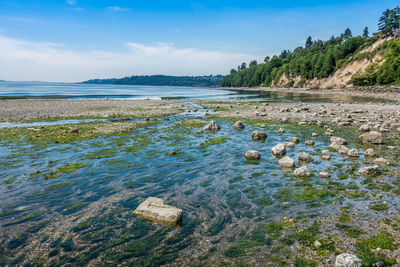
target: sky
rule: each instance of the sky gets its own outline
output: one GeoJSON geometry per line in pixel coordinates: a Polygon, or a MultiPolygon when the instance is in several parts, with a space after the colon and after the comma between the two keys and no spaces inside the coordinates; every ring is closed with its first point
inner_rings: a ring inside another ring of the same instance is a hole
{"type": "Polygon", "coordinates": [[[282,0],[278,1],[258,0],[211,0],[203,1],[181,0],[107,0],[0,0],[0,79],[18,81],[48,81],[75,82],[89,79],[158,74],[173,75],[195,75],[226,74],[242,62],[249,62],[254,59],[261,63],[266,56],[278,54],[285,49],[293,49],[304,44],[309,35],[314,39],[328,40],[332,35],[339,36],[348,26],[355,35],[360,35],[367,25],[371,32],[376,32],[378,20],[384,10],[399,5],[398,0],[318,0],[282,0]]]}

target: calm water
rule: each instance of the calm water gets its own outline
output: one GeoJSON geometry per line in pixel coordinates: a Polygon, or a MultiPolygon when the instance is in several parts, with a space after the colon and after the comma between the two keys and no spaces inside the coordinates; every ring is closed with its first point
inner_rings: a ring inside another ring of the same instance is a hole
{"type": "MultiPolygon", "coordinates": [[[[363,220],[368,218],[369,189],[363,178],[354,174],[354,170],[366,164],[361,154],[361,160],[353,161],[334,153],[331,161],[320,161],[318,152],[329,147],[329,137],[322,136],[323,130],[297,126],[288,127],[285,134],[278,134],[279,125],[267,124],[268,140],[263,143],[250,140],[251,132],[261,128],[249,125],[242,131],[233,130],[232,123],[220,121],[222,130],[214,134],[208,132],[198,133],[199,129],[181,124],[188,119],[204,119],[204,109],[196,113],[185,113],[160,120],[156,125],[136,130],[131,135],[102,137],[70,144],[56,144],[46,147],[23,142],[14,144],[0,140],[0,161],[2,168],[0,175],[0,265],[10,264],[15,265],[30,264],[60,266],[65,264],[74,266],[95,265],[110,265],[157,266],[163,264],[173,264],[178,266],[213,265],[223,262],[233,262],[241,257],[259,264],[269,262],[267,255],[288,259],[293,256],[285,249],[273,249],[278,244],[286,248],[294,242],[291,236],[284,237],[279,234],[282,229],[274,224],[287,217],[312,223],[315,218],[326,218],[339,212],[342,206],[364,214],[363,220]],[[271,147],[278,143],[289,141],[292,136],[298,136],[302,142],[293,149],[288,149],[288,155],[295,159],[298,152],[304,151],[314,155],[314,162],[309,164],[314,176],[307,180],[296,180],[291,172],[282,171],[278,166],[278,160],[271,155],[271,147]],[[138,204],[149,196],[162,198],[167,203],[184,209],[183,226],[162,226],[131,215],[138,204]],[[44,179],[53,171],[73,163],[82,164],[80,168],[51,179],[44,179]],[[256,163],[244,161],[244,153],[251,149],[259,150],[263,159],[256,163]],[[303,142],[310,139],[313,131],[319,133],[314,147],[306,147],[303,142]],[[329,170],[333,173],[332,179],[319,179],[317,172],[329,170]],[[226,138],[221,143],[209,145],[216,138],[226,138]],[[346,187],[351,192],[361,192],[356,197],[343,191],[346,187]],[[167,154],[172,150],[178,152],[173,156],[167,154]]],[[[399,199],[385,196],[383,200],[391,202],[391,211],[395,212],[399,205],[399,199]]],[[[360,147],[359,143],[353,142],[349,147],[360,147]]],[[[345,137],[351,140],[351,133],[345,137]]]]}
{"type": "Polygon", "coordinates": [[[211,88],[182,87],[162,86],[143,86],[121,85],[108,85],[86,84],[62,83],[30,82],[0,82],[0,99],[74,99],[97,98],[119,98],[150,99],[166,99],[170,98],[197,99],[211,99],[228,98],[238,96],[234,91],[211,88]]]}
{"type": "Polygon", "coordinates": [[[321,95],[317,93],[310,94],[263,91],[249,91],[237,89],[226,89],[199,87],[183,87],[161,86],[143,86],[121,85],[108,85],[86,84],[33,82],[0,82],[0,100],[37,99],[81,99],[106,98],[125,99],[129,98],[136,99],[208,99],[212,100],[225,99],[254,99],[266,101],[285,101],[294,102],[298,101],[309,102],[387,102],[386,100],[366,97],[356,97],[340,95],[321,95]]]}

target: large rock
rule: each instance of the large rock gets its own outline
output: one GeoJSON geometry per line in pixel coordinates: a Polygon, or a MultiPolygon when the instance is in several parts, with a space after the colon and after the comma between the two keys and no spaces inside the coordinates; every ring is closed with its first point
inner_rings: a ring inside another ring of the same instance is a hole
{"type": "Polygon", "coordinates": [[[306,142],[305,140],[305,145],[308,146],[314,146],[315,143],[314,140],[307,140],[306,142]]]}
{"type": "Polygon", "coordinates": [[[331,178],[331,174],[327,172],[319,172],[320,179],[321,178],[331,178]]]}
{"type": "Polygon", "coordinates": [[[299,138],[295,137],[292,137],[291,142],[295,143],[299,143],[300,139],[299,141],[299,138]]]}
{"type": "Polygon", "coordinates": [[[164,204],[162,199],[153,197],[148,197],[145,201],[141,203],[138,207],[133,213],[134,214],[152,221],[169,224],[179,224],[182,220],[183,211],[175,207],[164,204]]]}
{"type": "Polygon", "coordinates": [[[251,136],[253,140],[265,140],[267,138],[267,134],[265,132],[257,131],[253,131],[251,136]]]}
{"type": "Polygon", "coordinates": [[[366,177],[368,176],[372,176],[377,175],[380,173],[380,170],[378,165],[372,165],[374,166],[369,166],[359,169],[358,174],[359,174],[366,177]]]}
{"type": "Polygon", "coordinates": [[[388,165],[389,163],[390,162],[386,159],[381,157],[380,158],[376,158],[373,162],[373,164],[380,165],[388,165]]]}
{"type": "Polygon", "coordinates": [[[340,149],[342,145],[339,144],[335,142],[332,142],[329,147],[330,148],[334,150],[339,150],[340,149]]]}
{"type": "Polygon", "coordinates": [[[322,150],[321,155],[321,159],[324,160],[330,160],[331,158],[331,152],[328,150],[322,150]]]}
{"type": "Polygon", "coordinates": [[[339,137],[335,137],[333,135],[330,139],[331,143],[336,143],[340,145],[346,145],[347,143],[348,142],[344,139],[339,137]]]}
{"type": "Polygon", "coordinates": [[[245,154],[245,158],[248,160],[260,160],[261,158],[261,154],[258,152],[254,150],[250,150],[252,151],[247,151],[245,154]]]}
{"type": "Polygon", "coordinates": [[[373,157],[377,156],[377,154],[374,149],[370,148],[366,150],[364,154],[365,157],[373,157]]]}
{"type": "Polygon", "coordinates": [[[339,145],[338,154],[341,156],[346,156],[348,154],[349,148],[345,147],[347,146],[339,145]]]}
{"type": "Polygon", "coordinates": [[[204,127],[204,130],[215,131],[217,131],[221,129],[220,125],[214,121],[212,121],[204,127]]]}
{"type": "Polygon", "coordinates": [[[282,168],[294,168],[295,164],[293,159],[287,156],[284,157],[279,160],[279,166],[282,168]]]}
{"type": "Polygon", "coordinates": [[[278,144],[271,149],[272,154],[275,156],[282,156],[286,155],[286,148],[285,144],[279,143],[281,144],[278,144]]]}
{"type": "Polygon", "coordinates": [[[335,266],[336,267],[360,267],[362,266],[362,262],[356,255],[344,253],[342,254],[341,254],[336,257],[335,266]]]}
{"type": "Polygon", "coordinates": [[[311,162],[313,161],[313,157],[308,154],[309,153],[304,152],[300,152],[298,155],[298,160],[300,161],[307,162],[311,162]]]}
{"type": "Polygon", "coordinates": [[[243,122],[239,121],[238,121],[234,124],[233,128],[234,126],[234,129],[240,130],[245,128],[245,126],[243,122]]]}
{"type": "Polygon", "coordinates": [[[360,131],[365,132],[369,132],[371,128],[370,127],[369,125],[365,124],[363,125],[361,125],[359,129],[360,131]]]}
{"type": "Polygon", "coordinates": [[[293,142],[287,142],[286,141],[285,146],[291,148],[293,148],[297,145],[293,142]]]}
{"type": "Polygon", "coordinates": [[[372,132],[368,132],[361,135],[359,137],[363,143],[364,144],[381,144],[382,142],[382,135],[380,132],[374,131],[370,131],[372,132]]]}
{"type": "Polygon", "coordinates": [[[358,150],[354,148],[355,149],[352,149],[348,150],[347,155],[350,157],[359,157],[359,152],[358,150]]]}
{"type": "Polygon", "coordinates": [[[295,177],[307,177],[311,176],[311,173],[307,166],[305,166],[295,169],[294,174],[295,177]]]}

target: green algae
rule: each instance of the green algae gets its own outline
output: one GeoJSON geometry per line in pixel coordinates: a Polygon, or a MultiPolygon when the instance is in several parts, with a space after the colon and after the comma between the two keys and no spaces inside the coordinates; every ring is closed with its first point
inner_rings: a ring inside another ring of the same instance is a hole
{"type": "Polygon", "coordinates": [[[205,126],[208,122],[206,121],[195,119],[187,119],[189,120],[184,120],[181,122],[180,123],[181,126],[189,127],[198,128],[205,126]]]}
{"type": "Polygon", "coordinates": [[[36,212],[33,212],[20,219],[15,220],[9,223],[5,224],[5,226],[9,226],[18,224],[33,220],[40,218],[42,216],[43,212],[38,211],[34,211],[36,212]]]}
{"type": "Polygon", "coordinates": [[[225,137],[218,137],[216,138],[211,138],[209,139],[205,142],[200,145],[201,148],[206,148],[213,145],[216,145],[224,143],[231,138],[225,137]]]}
{"type": "Polygon", "coordinates": [[[387,258],[385,255],[374,251],[378,248],[382,249],[386,249],[393,250],[399,246],[394,243],[394,240],[390,233],[386,231],[379,231],[379,234],[363,240],[357,241],[356,246],[358,251],[358,255],[362,261],[364,266],[373,266],[377,262],[382,261],[388,264],[392,262],[392,260],[387,258]]]}
{"type": "Polygon", "coordinates": [[[67,163],[62,166],[59,167],[55,170],[44,174],[44,178],[47,179],[51,179],[60,177],[63,174],[70,173],[75,171],[78,169],[83,168],[87,165],[86,164],[78,163],[73,163],[71,164],[67,163]]]}
{"type": "Polygon", "coordinates": [[[128,134],[140,127],[153,125],[157,122],[152,121],[150,122],[127,122],[121,123],[99,122],[85,123],[70,125],[59,125],[35,127],[26,127],[6,128],[0,129],[0,140],[17,143],[22,142],[26,142],[41,146],[47,146],[55,144],[67,144],[82,140],[86,140],[101,136],[124,135],[128,134]]]}
{"type": "Polygon", "coordinates": [[[377,211],[385,211],[389,209],[389,206],[385,204],[381,203],[379,204],[373,204],[369,206],[369,209],[377,211]]]}
{"type": "Polygon", "coordinates": [[[225,225],[231,223],[231,216],[227,215],[219,218],[217,222],[209,227],[207,231],[207,234],[211,236],[214,236],[218,234],[224,229],[225,225]]]}

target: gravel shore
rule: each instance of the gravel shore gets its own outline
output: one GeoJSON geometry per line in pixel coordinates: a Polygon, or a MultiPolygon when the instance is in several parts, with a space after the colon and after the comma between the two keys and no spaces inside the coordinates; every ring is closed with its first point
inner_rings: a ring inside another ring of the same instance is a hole
{"type": "Polygon", "coordinates": [[[36,100],[0,101],[0,121],[30,120],[60,118],[95,117],[149,117],[164,116],[179,113],[179,107],[172,105],[172,101],[150,100],[108,100],[104,99],[102,100],[36,100]]]}

